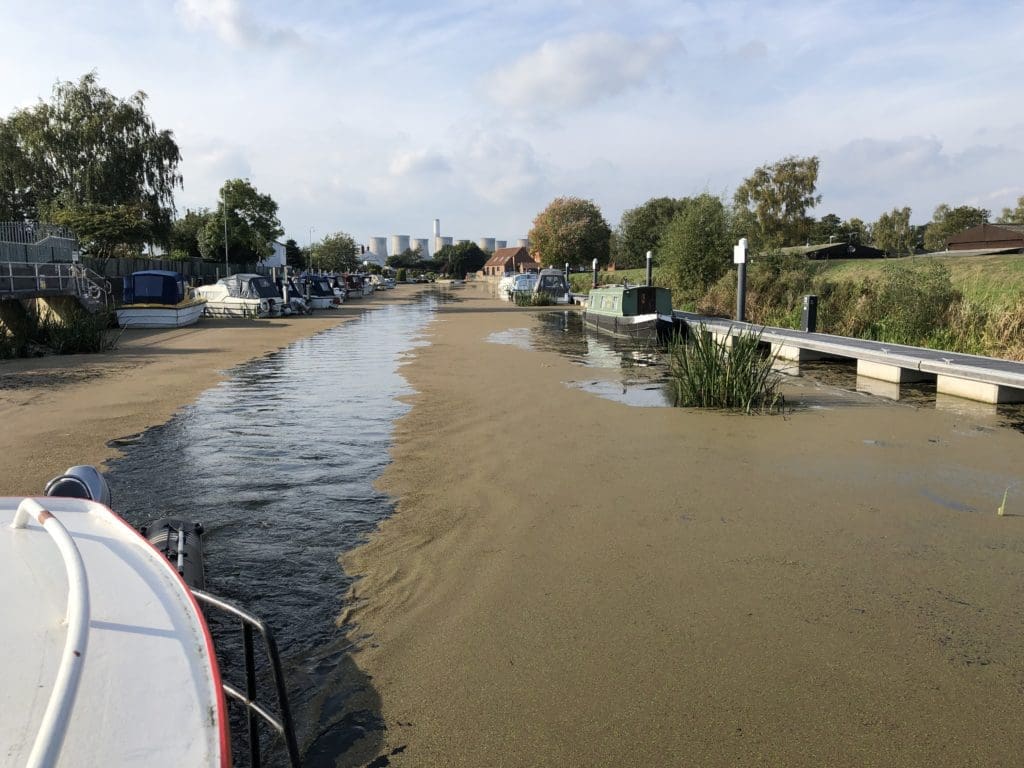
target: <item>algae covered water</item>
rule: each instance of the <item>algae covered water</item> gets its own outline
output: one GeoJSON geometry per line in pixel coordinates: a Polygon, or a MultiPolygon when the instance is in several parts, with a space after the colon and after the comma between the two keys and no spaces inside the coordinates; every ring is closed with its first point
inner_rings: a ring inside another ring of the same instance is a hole
{"type": "MultiPolygon", "coordinates": [[[[398,399],[411,392],[398,370],[404,356],[422,342],[416,339],[445,295],[428,292],[415,303],[370,309],[355,319],[231,371],[230,377],[164,424],[130,442],[108,473],[116,509],[135,526],[165,516],[201,522],[207,531],[204,538],[207,590],[260,616],[275,632],[285,669],[299,742],[306,765],[332,765],[351,742],[380,727],[371,687],[348,660],[346,639],[337,622],[351,580],[338,563],[339,554],[358,544],[392,509],[392,501],[372,485],[388,462],[392,423],[409,408],[398,399]]],[[[237,672],[228,660],[225,675],[237,672]]]]}

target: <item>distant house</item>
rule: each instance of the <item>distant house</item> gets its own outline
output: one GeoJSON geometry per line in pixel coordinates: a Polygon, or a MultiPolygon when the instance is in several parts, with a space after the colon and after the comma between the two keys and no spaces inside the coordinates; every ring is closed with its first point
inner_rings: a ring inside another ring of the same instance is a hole
{"type": "Polygon", "coordinates": [[[1024,224],[989,224],[985,223],[965,230],[950,237],[947,243],[948,249],[952,251],[980,250],[987,251],[1009,249],[1024,249],[1024,224]]]}
{"type": "Polygon", "coordinates": [[[258,266],[267,268],[284,267],[286,264],[286,249],[284,244],[274,241],[270,243],[273,250],[272,255],[259,262],[258,266]]]}
{"type": "Polygon", "coordinates": [[[781,248],[781,252],[788,254],[803,255],[812,260],[850,259],[861,258],[882,258],[886,255],[884,251],[870,246],[841,242],[829,243],[781,248]]]}
{"type": "Polygon", "coordinates": [[[484,265],[483,270],[484,276],[498,276],[513,272],[526,272],[540,269],[540,265],[532,259],[526,247],[507,247],[496,250],[491,258],[484,265]]]}

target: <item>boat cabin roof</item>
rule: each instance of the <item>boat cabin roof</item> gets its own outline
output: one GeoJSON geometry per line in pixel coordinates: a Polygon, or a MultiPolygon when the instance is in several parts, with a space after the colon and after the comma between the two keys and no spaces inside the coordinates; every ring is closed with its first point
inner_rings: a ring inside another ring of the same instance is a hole
{"type": "Polygon", "coordinates": [[[6,764],[25,765],[56,684],[63,657],[70,658],[78,676],[77,692],[70,696],[70,711],[58,719],[58,727],[64,731],[58,754],[45,764],[67,766],[226,766],[230,761],[225,706],[209,630],[191,593],[168,560],[106,506],[80,499],[44,497],[33,500],[54,517],[40,521],[34,512],[19,529],[12,526],[21,498],[0,498],[0,600],[6,617],[0,624],[0,675],[4,716],[0,721],[0,737],[6,764]],[[66,566],[52,533],[55,519],[64,526],[85,570],[80,592],[71,585],[73,567],[66,566]],[[74,654],[64,649],[71,640],[74,654]]]}
{"type": "Polygon", "coordinates": [[[132,273],[129,277],[124,278],[124,304],[151,304],[174,305],[183,301],[185,297],[187,282],[180,272],[160,270],[145,270],[132,273]]]}

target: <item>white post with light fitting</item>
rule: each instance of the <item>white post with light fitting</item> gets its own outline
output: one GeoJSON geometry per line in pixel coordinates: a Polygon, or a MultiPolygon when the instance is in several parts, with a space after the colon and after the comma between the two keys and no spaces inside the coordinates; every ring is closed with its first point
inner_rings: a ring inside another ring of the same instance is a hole
{"type": "Polygon", "coordinates": [[[746,276],[746,265],[748,246],[748,242],[746,238],[741,238],[733,250],[734,263],[738,265],[737,276],[737,298],[736,321],[745,323],[746,276]]]}

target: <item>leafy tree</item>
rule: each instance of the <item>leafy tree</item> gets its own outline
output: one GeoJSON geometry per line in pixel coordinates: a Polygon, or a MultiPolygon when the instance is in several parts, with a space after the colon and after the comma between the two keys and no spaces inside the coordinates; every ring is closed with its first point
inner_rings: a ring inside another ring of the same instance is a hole
{"type": "Polygon", "coordinates": [[[1003,208],[1001,214],[997,220],[997,223],[1010,224],[1024,224],[1024,195],[1017,199],[1016,207],[1014,209],[1008,208],[1003,208]]]}
{"type": "Polygon", "coordinates": [[[804,242],[810,234],[813,220],[807,216],[807,210],[817,205],[822,197],[815,193],[820,160],[815,156],[803,158],[789,155],[773,164],[760,167],[738,187],[734,195],[738,225],[745,230],[754,252],[787,245],[797,245],[804,242]]]}
{"type": "Polygon", "coordinates": [[[916,240],[913,228],[910,223],[911,208],[905,207],[901,209],[894,208],[891,212],[882,214],[879,219],[872,227],[872,238],[874,246],[884,251],[891,256],[903,256],[913,253],[916,240]]]}
{"type": "Polygon", "coordinates": [[[990,210],[968,206],[960,206],[953,208],[943,203],[936,207],[932,221],[924,232],[924,247],[929,251],[945,250],[950,237],[971,227],[989,222],[990,210]]]}
{"type": "Polygon", "coordinates": [[[546,209],[536,216],[528,236],[532,248],[540,254],[542,263],[557,264],[569,263],[576,265],[587,263],[597,257],[599,264],[607,263],[610,253],[610,228],[596,205],[591,201],[573,197],[560,197],[551,202],[546,209]]]}
{"type": "Polygon", "coordinates": [[[811,239],[816,243],[824,243],[832,241],[845,241],[843,222],[836,214],[830,213],[823,216],[815,222],[812,228],[811,239]]]}
{"type": "Polygon", "coordinates": [[[870,239],[870,234],[869,227],[860,219],[855,217],[843,222],[841,230],[844,240],[849,243],[857,245],[869,243],[870,239]]]}
{"type": "Polygon", "coordinates": [[[305,262],[302,250],[293,238],[288,238],[285,243],[286,263],[290,268],[301,268],[305,266],[305,262]]]}
{"type": "Polygon", "coordinates": [[[412,249],[408,248],[400,254],[394,254],[386,259],[386,265],[397,268],[402,267],[423,270],[430,270],[435,268],[435,263],[431,260],[424,260],[419,247],[412,249]]]}
{"type": "Polygon", "coordinates": [[[199,245],[199,239],[200,233],[208,223],[212,215],[208,209],[201,208],[196,210],[186,210],[184,217],[174,221],[171,228],[170,245],[172,250],[184,252],[186,259],[201,259],[202,255],[199,245]]]}
{"type": "Polygon", "coordinates": [[[451,276],[460,277],[468,273],[475,272],[481,269],[490,256],[475,243],[471,242],[464,242],[457,244],[443,246],[435,255],[434,260],[441,272],[451,276]]]}
{"type": "Polygon", "coordinates": [[[729,209],[719,197],[704,193],[692,199],[689,205],[673,218],[662,237],[660,251],[663,266],[668,268],[675,284],[684,292],[692,295],[702,293],[722,275],[729,267],[732,250],[732,226],[729,209]]]}
{"type": "Polygon", "coordinates": [[[150,225],[141,206],[125,205],[79,205],[54,209],[50,218],[55,223],[69,228],[75,232],[83,251],[96,258],[105,259],[116,256],[137,257],[151,233],[150,225]]]}
{"type": "Polygon", "coordinates": [[[218,260],[224,257],[225,202],[227,217],[227,234],[230,260],[237,262],[258,261],[273,254],[271,243],[284,233],[277,216],[278,204],[268,195],[259,193],[247,180],[233,179],[225,182],[220,191],[220,199],[215,213],[206,223],[199,235],[199,246],[204,258],[208,260],[218,260]]]}
{"type": "Polygon", "coordinates": [[[650,199],[640,206],[628,210],[623,213],[617,230],[614,234],[614,258],[617,266],[621,268],[631,268],[644,266],[646,262],[646,252],[650,250],[657,253],[662,236],[672,219],[685,208],[690,200],[662,197],[650,199]]]}
{"type": "Polygon", "coordinates": [[[356,254],[357,248],[354,238],[348,234],[341,231],[327,236],[321,241],[313,246],[313,266],[318,269],[338,272],[351,271],[355,270],[359,264],[359,260],[356,254]]]}
{"type": "Polygon", "coordinates": [[[98,244],[97,233],[104,232],[103,237],[113,237],[117,228],[142,241],[167,243],[173,215],[173,192],[182,182],[177,170],[181,157],[171,131],[158,130],[146,111],[146,94],[140,91],[123,100],[99,85],[95,71],[74,82],[59,82],[53,87],[52,100],[15,112],[0,124],[0,180],[5,191],[0,195],[0,212],[5,218],[57,218],[63,213],[91,231],[90,241],[98,244]],[[145,233],[138,236],[136,221],[144,223],[145,233]]]}

